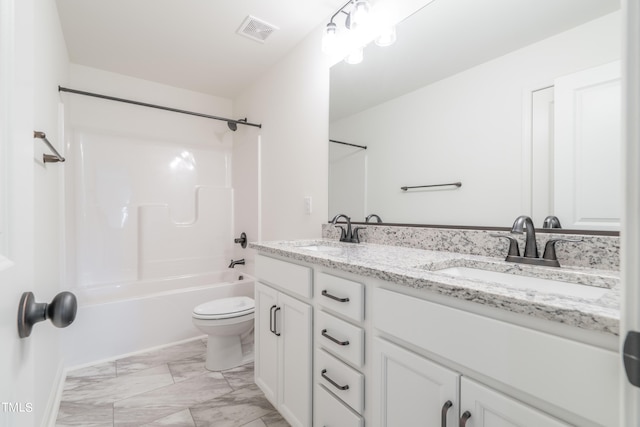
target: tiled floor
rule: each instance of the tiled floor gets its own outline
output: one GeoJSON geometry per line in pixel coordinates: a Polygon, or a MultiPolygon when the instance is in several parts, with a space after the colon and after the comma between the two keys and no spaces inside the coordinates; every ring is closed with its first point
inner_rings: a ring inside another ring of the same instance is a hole
{"type": "Polygon", "coordinates": [[[190,342],[100,364],[70,372],[67,377],[58,415],[56,426],[106,427],[145,426],[204,427],[285,427],[289,425],[266,399],[254,382],[253,363],[221,372],[207,371],[204,366],[206,346],[205,341],[199,339],[190,342]]]}

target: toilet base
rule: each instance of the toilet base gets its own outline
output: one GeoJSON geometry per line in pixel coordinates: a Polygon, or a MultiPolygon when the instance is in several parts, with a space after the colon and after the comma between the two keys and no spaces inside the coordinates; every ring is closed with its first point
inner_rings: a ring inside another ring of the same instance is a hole
{"type": "Polygon", "coordinates": [[[212,371],[221,371],[237,367],[245,363],[245,358],[243,355],[241,339],[239,335],[223,336],[215,336],[209,335],[207,339],[207,347],[205,369],[212,371]]]}

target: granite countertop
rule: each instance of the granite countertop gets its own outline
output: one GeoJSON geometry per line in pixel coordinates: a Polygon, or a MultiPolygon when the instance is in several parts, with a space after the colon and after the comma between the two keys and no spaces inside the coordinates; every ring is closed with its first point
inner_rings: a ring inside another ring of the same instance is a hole
{"type": "Polygon", "coordinates": [[[567,324],[583,329],[619,335],[620,280],[618,272],[585,268],[549,267],[532,266],[507,262],[498,258],[366,243],[354,244],[325,239],[308,240],[253,242],[248,246],[263,253],[276,255],[368,277],[373,277],[408,287],[430,291],[500,309],[567,324]],[[544,291],[521,286],[505,285],[485,279],[472,279],[462,276],[453,276],[440,271],[452,267],[468,267],[483,270],[508,273],[518,276],[528,276],[574,283],[566,286],[569,291],[563,291],[564,286],[553,287],[553,283],[544,291]],[[578,288],[580,297],[574,292],[574,288],[578,288]]]}

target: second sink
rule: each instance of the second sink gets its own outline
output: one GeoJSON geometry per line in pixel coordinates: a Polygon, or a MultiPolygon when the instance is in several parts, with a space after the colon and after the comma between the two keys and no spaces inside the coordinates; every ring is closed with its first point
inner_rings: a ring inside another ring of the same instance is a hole
{"type": "Polygon", "coordinates": [[[503,285],[507,287],[523,290],[528,290],[536,292],[552,293],[557,294],[594,300],[603,297],[610,289],[586,285],[570,283],[557,280],[540,278],[486,270],[469,267],[452,267],[434,271],[433,272],[465,279],[471,279],[503,285]]]}

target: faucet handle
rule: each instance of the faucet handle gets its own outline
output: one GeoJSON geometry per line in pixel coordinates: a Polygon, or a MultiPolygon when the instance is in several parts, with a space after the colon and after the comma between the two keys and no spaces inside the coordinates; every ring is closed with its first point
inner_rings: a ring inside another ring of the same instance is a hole
{"type": "Polygon", "coordinates": [[[341,241],[346,238],[346,232],[345,228],[339,225],[334,225],[335,227],[340,229],[341,231],[340,239],[341,241]]]}
{"type": "Polygon", "coordinates": [[[365,229],[365,227],[355,227],[352,231],[352,240],[350,240],[354,243],[360,243],[358,231],[362,229],[365,229]]]}
{"type": "Polygon", "coordinates": [[[510,236],[499,234],[495,234],[493,233],[489,235],[492,237],[500,238],[504,238],[509,240],[509,244],[508,255],[511,256],[520,256],[520,253],[518,243],[516,239],[510,236]]]}
{"type": "Polygon", "coordinates": [[[560,239],[551,239],[546,242],[544,251],[542,259],[553,260],[557,260],[555,248],[555,244],[558,242],[581,242],[584,240],[582,239],[558,238],[560,239]]]}

